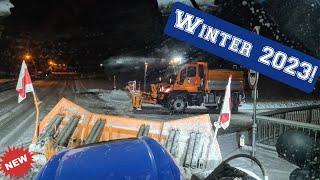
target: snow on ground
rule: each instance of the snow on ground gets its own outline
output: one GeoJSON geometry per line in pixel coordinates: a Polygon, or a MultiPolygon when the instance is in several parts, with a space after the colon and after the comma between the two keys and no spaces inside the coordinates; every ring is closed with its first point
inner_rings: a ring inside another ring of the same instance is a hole
{"type": "MultiPolygon", "coordinates": [[[[106,102],[106,108],[110,110],[108,112],[115,114],[131,114],[131,99],[130,95],[127,91],[121,90],[111,90],[93,89],[89,89],[87,92],[97,93],[100,99],[106,102]],[[114,112],[110,112],[111,109],[114,112]]],[[[275,109],[295,107],[301,106],[320,105],[320,100],[288,100],[286,101],[282,100],[280,101],[267,101],[259,102],[258,100],[257,107],[258,110],[270,110],[275,109]]],[[[252,112],[253,106],[252,102],[248,101],[240,104],[239,111],[242,112],[252,112]]],[[[187,111],[199,111],[199,113],[207,113],[206,108],[204,107],[196,107],[192,106],[187,108],[187,111]]],[[[143,109],[155,109],[160,110],[158,109],[164,108],[161,105],[143,104],[143,109]]]]}
{"type": "Polygon", "coordinates": [[[78,104],[84,108],[92,112],[105,114],[107,109],[106,108],[106,103],[97,96],[97,94],[93,93],[78,93],[80,94],[76,94],[74,102],[78,104]]]}
{"type": "MultiPolygon", "coordinates": [[[[302,106],[319,105],[320,103],[320,101],[318,100],[289,100],[287,101],[271,101],[257,102],[257,109],[260,110],[281,109],[279,108],[288,108],[302,106]]],[[[240,106],[239,109],[240,111],[244,110],[245,111],[254,109],[253,108],[253,103],[251,102],[246,102],[241,104],[241,108],[240,106]]]]}
{"type": "MultiPolygon", "coordinates": [[[[270,180],[282,180],[289,179],[289,176],[292,171],[298,167],[294,165],[283,159],[279,158],[276,152],[266,150],[262,149],[259,148],[256,152],[256,158],[261,162],[262,166],[266,169],[267,173],[268,176],[270,180]]],[[[256,164],[252,164],[252,161],[248,159],[244,158],[239,158],[231,161],[230,160],[230,164],[234,167],[240,167],[248,170],[255,173],[256,174],[260,177],[262,178],[263,177],[260,169],[256,164]]],[[[226,157],[223,158],[225,159],[234,155],[239,154],[248,154],[248,152],[243,151],[239,149],[238,149],[226,157]]]]}
{"type": "Polygon", "coordinates": [[[17,93],[16,95],[15,90],[10,90],[2,92],[0,94],[0,103],[14,96],[18,97],[17,96],[17,93]]]}
{"type": "MultiPolygon", "coordinates": [[[[256,157],[260,162],[267,172],[270,180],[284,180],[289,178],[289,174],[297,167],[285,160],[278,157],[277,153],[274,151],[266,150],[258,147],[256,150],[256,157]]],[[[228,133],[230,134],[225,134],[218,136],[218,140],[220,147],[223,160],[225,160],[232,156],[239,154],[250,154],[250,152],[245,150],[239,149],[239,133],[228,133]]],[[[262,174],[260,168],[254,163],[250,160],[246,158],[239,158],[232,160],[228,163],[234,167],[240,167],[255,173],[262,178],[262,174]]],[[[223,131],[222,129],[218,131],[223,131]]]]}
{"type": "Polygon", "coordinates": [[[33,124],[26,129],[24,129],[24,133],[23,131],[21,137],[17,139],[17,141],[12,144],[12,146],[17,147],[19,147],[24,146],[25,148],[28,147],[31,142],[31,139],[34,133],[35,128],[35,124],[33,124]]]}
{"type": "Polygon", "coordinates": [[[108,113],[113,114],[120,114],[124,115],[131,111],[132,107],[130,93],[122,90],[101,90],[98,95],[98,97],[104,101],[105,101],[105,105],[108,112],[108,113]]]}

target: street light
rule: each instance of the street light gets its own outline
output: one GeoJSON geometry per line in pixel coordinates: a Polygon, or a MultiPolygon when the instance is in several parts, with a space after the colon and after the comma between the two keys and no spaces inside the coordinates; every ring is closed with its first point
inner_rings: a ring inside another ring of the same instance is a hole
{"type": "Polygon", "coordinates": [[[178,66],[182,64],[184,59],[183,60],[183,56],[175,56],[170,60],[169,64],[172,66],[174,73],[175,74],[176,74],[177,68],[178,66]]]}
{"type": "Polygon", "coordinates": [[[173,66],[182,64],[182,62],[183,58],[180,56],[175,56],[177,57],[173,57],[170,62],[171,66],[172,64],[173,66]]]}
{"type": "Polygon", "coordinates": [[[31,55],[28,53],[27,52],[24,56],[25,61],[26,60],[30,60],[31,59],[31,55]]]}
{"type": "Polygon", "coordinates": [[[32,60],[32,56],[28,53],[27,53],[23,55],[23,60],[27,61],[28,63],[28,61],[32,62],[32,63],[34,67],[35,72],[35,76],[37,76],[37,68],[34,60],[32,60]]]}
{"type": "Polygon", "coordinates": [[[48,63],[50,66],[54,66],[55,64],[56,63],[52,60],[49,60],[48,63]]]}

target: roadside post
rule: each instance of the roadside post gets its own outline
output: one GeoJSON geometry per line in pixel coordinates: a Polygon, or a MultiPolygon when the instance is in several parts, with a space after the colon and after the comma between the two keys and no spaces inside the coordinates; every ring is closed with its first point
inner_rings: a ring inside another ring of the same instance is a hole
{"type": "Polygon", "coordinates": [[[114,74],[113,79],[113,89],[116,89],[116,76],[114,74]]]}
{"type": "Polygon", "coordinates": [[[144,65],[145,65],[144,68],[144,89],[143,89],[145,93],[146,91],[146,79],[148,64],[148,62],[145,62],[144,65]]]}
{"type": "MultiPolygon", "coordinates": [[[[253,106],[253,113],[252,134],[252,156],[255,157],[255,149],[256,141],[257,127],[256,116],[257,98],[258,90],[257,92],[257,87],[259,75],[259,73],[255,71],[251,70],[249,70],[249,83],[251,87],[253,90],[253,101],[254,99],[253,106]]],[[[260,33],[260,26],[256,26],[253,28],[253,32],[259,35],[260,33]]]]}
{"type": "Polygon", "coordinates": [[[256,116],[257,98],[257,93],[258,95],[257,86],[259,77],[259,73],[255,71],[251,70],[249,70],[248,75],[248,81],[251,88],[252,90],[253,88],[253,114],[252,119],[253,117],[252,130],[252,155],[254,158],[255,154],[255,149],[256,139],[257,127],[256,116]]]}

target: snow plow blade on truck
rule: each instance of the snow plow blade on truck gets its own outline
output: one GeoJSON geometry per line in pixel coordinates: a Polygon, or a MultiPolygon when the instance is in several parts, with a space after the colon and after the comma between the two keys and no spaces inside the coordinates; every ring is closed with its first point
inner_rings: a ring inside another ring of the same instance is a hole
{"type": "Polygon", "coordinates": [[[39,137],[34,139],[29,150],[36,154],[35,158],[42,162],[42,165],[60,151],[67,148],[73,148],[95,143],[106,141],[144,136],[149,137],[159,142],[172,156],[179,167],[184,170],[184,174],[189,177],[194,173],[201,171],[214,169],[221,161],[220,149],[217,140],[213,138],[214,134],[209,115],[203,115],[193,116],[186,118],[174,120],[150,120],[119,116],[100,114],[96,114],[88,111],[76,104],[64,98],[62,98],[58,103],[46,116],[39,124],[39,137]]]}

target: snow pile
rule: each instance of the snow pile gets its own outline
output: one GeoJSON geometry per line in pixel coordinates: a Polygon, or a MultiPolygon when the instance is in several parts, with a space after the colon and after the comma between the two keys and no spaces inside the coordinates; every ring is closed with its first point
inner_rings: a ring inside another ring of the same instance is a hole
{"type": "Polygon", "coordinates": [[[108,110],[108,113],[113,114],[126,114],[130,111],[132,107],[131,102],[131,98],[129,92],[122,90],[100,90],[98,96],[98,97],[106,103],[106,110],[108,110]]]}
{"type": "Polygon", "coordinates": [[[84,92],[78,93],[76,96],[75,101],[76,103],[93,112],[98,113],[108,114],[121,115],[127,115],[131,114],[132,105],[131,104],[131,97],[129,93],[129,92],[122,90],[116,90],[94,89],[88,89],[84,92]]]}

